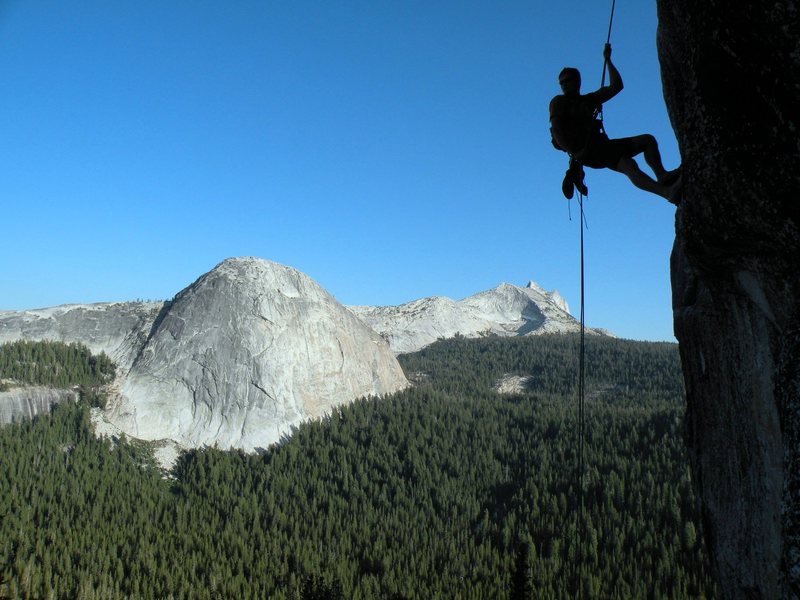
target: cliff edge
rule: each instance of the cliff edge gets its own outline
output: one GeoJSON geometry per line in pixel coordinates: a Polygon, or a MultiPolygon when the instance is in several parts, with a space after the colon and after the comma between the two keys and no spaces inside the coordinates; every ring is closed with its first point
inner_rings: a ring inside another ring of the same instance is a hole
{"type": "Polygon", "coordinates": [[[718,1],[658,0],[658,48],[665,99],[683,158],[683,196],[676,215],[676,236],[671,262],[675,335],[679,341],[687,394],[687,440],[691,454],[694,480],[701,498],[705,531],[722,598],[800,598],[800,269],[800,20],[796,4],[790,0],[736,4],[718,1]]]}

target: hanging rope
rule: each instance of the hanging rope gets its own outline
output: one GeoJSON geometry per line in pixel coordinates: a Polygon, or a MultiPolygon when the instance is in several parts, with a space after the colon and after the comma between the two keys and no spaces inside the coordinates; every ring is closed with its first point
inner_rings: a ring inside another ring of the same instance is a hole
{"type": "Polygon", "coordinates": [[[578,478],[579,498],[578,521],[577,534],[579,538],[579,565],[577,582],[579,599],[583,597],[583,570],[585,566],[585,555],[583,546],[586,539],[585,478],[584,456],[585,420],[585,283],[584,238],[585,220],[583,204],[584,195],[579,192],[578,197],[581,220],[580,229],[580,339],[579,362],[578,395],[578,478]]]}
{"type": "MultiPolygon", "coordinates": [[[[608,30],[606,45],[610,44],[611,33],[612,31],[613,21],[615,9],[615,0],[612,0],[608,30]]],[[[601,87],[605,86],[606,67],[606,63],[604,59],[603,65],[601,81],[601,87]]]]}
{"type": "MultiPolygon", "coordinates": [[[[578,196],[580,215],[580,339],[578,389],[578,489],[579,497],[577,534],[579,538],[578,548],[577,591],[578,598],[583,598],[583,573],[585,566],[585,552],[584,546],[587,537],[585,497],[586,493],[585,470],[585,335],[585,265],[584,232],[586,224],[583,202],[584,194],[578,189],[578,196]]],[[[616,0],[612,0],[606,45],[610,44],[616,0]]],[[[601,80],[601,89],[605,84],[607,63],[604,58],[601,80]]],[[[597,116],[601,122],[603,121],[602,104],[597,116]]]]}
{"type": "MultiPolygon", "coordinates": [[[[615,8],[615,0],[612,0],[609,22],[606,46],[610,46],[610,41],[613,23],[615,8]]],[[[606,60],[604,58],[600,87],[604,88],[607,68],[606,60]]],[[[597,112],[597,118],[601,123],[604,131],[602,104],[597,112]]]]}

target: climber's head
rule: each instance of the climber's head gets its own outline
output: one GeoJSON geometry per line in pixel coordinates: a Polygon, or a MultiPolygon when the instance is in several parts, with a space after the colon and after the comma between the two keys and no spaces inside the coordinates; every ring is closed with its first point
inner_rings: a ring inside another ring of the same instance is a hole
{"type": "Polygon", "coordinates": [[[559,81],[562,91],[565,95],[580,93],[581,79],[580,73],[577,68],[569,67],[565,67],[559,74],[559,81]]]}

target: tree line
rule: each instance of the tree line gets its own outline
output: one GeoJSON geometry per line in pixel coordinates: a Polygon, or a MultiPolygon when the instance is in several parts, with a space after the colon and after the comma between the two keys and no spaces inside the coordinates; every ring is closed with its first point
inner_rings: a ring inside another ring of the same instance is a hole
{"type": "Polygon", "coordinates": [[[103,353],[94,356],[87,347],[81,344],[55,341],[37,341],[21,340],[0,345],[0,379],[15,382],[19,384],[40,385],[57,388],[67,388],[80,385],[91,386],[103,385],[113,380],[115,373],[115,366],[112,360],[103,353]]]}

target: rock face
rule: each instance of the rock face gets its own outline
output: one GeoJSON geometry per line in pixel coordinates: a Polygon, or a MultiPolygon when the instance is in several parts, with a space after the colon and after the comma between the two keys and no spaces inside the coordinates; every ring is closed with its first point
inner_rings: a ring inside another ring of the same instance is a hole
{"type": "Polygon", "coordinates": [[[35,387],[16,388],[0,393],[0,425],[11,423],[26,418],[32,418],[41,414],[47,414],[55,404],[68,400],[75,401],[76,393],[69,390],[57,390],[49,388],[36,386],[35,387]]]}
{"type": "Polygon", "coordinates": [[[676,216],[676,237],[672,258],[674,325],[680,348],[687,392],[687,432],[695,482],[701,498],[706,537],[723,598],[800,598],[800,269],[800,16],[792,0],[741,3],[658,0],[658,47],[666,102],[683,158],[683,198],[676,216]]]}
{"type": "Polygon", "coordinates": [[[158,302],[119,302],[87,305],[68,305],[17,312],[0,311],[0,344],[21,339],[61,341],[67,343],[81,343],[97,354],[104,352],[125,370],[129,368],[149,334],[159,314],[166,304],[158,302]]]}
{"type": "MultiPolygon", "coordinates": [[[[98,427],[149,440],[171,439],[189,448],[215,444],[249,450],[270,445],[303,419],[319,416],[334,406],[363,396],[388,394],[409,385],[393,353],[415,351],[439,339],[456,336],[513,335],[574,332],[580,329],[559,292],[547,292],[532,281],[525,288],[505,284],[459,301],[441,297],[423,299],[395,307],[343,307],[304,274],[288,267],[253,258],[229,258],[167,302],[134,302],[70,305],[17,312],[0,312],[0,343],[21,339],[78,342],[87,346],[95,353],[104,352],[118,363],[118,375],[106,411],[93,417],[98,427]]],[[[11,400],[14,414],[33,414],[46,408],[32,401],[11,400]]]]}
{"type": "Polygon", "coordinates": [[[152,440],[167,438],[189,447],[215,444],[251,450],[270,445],[303,419],[318,416],[335,406],[368,395],[381,395],[402,389],[408,384],[398,363],[385,341],[308,277],[288,267],[251,257],[226,260],[166,303],[124,303],[65,306],[39,310],[0,313],[0,343],[20,339],[47,339],[86,344],[93,352],[105,352],[119,363],[115,394],[101,418],[133,437],[152,440]]]}
{"type": "Polygon", "coordinates": [[[505,374],[503,377],[496,381],[492,388],[495,391],[501,394],[511,395],[525,393],[532,384],[533,376],[522,376],[510,374],[505,374]]]}
{"type": "Polygon", "coordinates": [[[275,442],[296,423],[362,396],[395,392],[408,384],[388,345],[313,281],[294,269],[263,260],[243,258],[227,260],[177,295],[173,302],[161,313],[123,383],[118,397],[106,413],[110,421],[130,434],[143,439],[170,438],[188,446],[217,445],[251,450],[275,442]]]}
{"type": "MultiPolygon", "coordinates": [[[[524,288],[504,283],[493,289],[456,301],[443,297],[424,298],[398,306],[383,307],[349,306],[352,311],[386,339],[395,353],[415,352],[441,338],[450,338],[458,334],[468,337],[491,335],[511,336],[550,333],[564,333],[580,331],[580,324],[569,314],[567,303],[557,292],[547,292],[532,281],[524,288]]],[[[598,329],[589,333],[601,333],[598,329]]]]}

